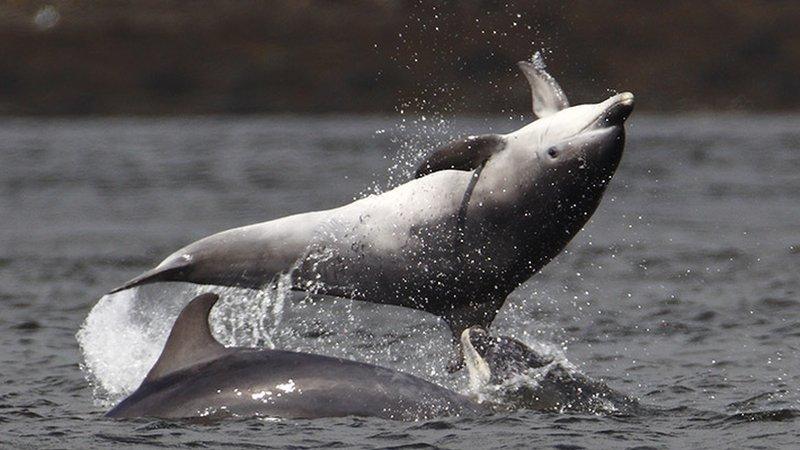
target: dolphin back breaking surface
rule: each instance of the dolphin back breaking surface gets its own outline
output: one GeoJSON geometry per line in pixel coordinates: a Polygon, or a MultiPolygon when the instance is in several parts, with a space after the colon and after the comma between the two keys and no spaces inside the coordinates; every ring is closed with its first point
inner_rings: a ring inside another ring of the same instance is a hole
{"type": "Polygon", "coordinates": [[[485,407],[464,396],[416,377],[389,369],[339,358],[297,352],[224,347],[212,337],[208,322],[209,312],[218,299],[217,294],[203,294],[192,300],[180,314],[174,325],[160,357],[137,390],[106,414],[115,418],[138,417],[184,418],[195,417],[256,416],[282,418],[309,418],[355,416],[376,417],[399,420],[416,420],[449,415],[479,414],[486,411],[485,407]]]}

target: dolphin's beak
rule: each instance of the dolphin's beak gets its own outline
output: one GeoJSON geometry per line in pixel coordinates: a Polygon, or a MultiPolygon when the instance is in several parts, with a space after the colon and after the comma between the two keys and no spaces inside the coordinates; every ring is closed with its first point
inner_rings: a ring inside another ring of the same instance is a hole
{"type": "Polygon", "coordinates": [[[629,92],[625,92],[616,95],[603,102],[605,107],[605,111],[598,119],[598,125],[605,126],[617,126],[622,125],[632,112],[634,107],[634,95],[629,92]]]}

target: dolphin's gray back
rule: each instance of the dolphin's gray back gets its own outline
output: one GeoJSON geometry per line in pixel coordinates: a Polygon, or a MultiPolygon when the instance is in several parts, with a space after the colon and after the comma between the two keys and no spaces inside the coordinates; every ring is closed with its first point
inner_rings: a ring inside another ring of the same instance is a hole
{"type": "Polygon", "coordinates": [[[144,416],[168,418],[226,415],[301,418],[364,416],[403,420],[413,420],[450,415],[475,414],[483,411],[483,407],[464,396],[416,377],[389,369],[339,358],[285,351],[264,350],[238,350],[206,363],[143,384],[129,397],[108,413],[109,417],[139,417],[144,416]]]}

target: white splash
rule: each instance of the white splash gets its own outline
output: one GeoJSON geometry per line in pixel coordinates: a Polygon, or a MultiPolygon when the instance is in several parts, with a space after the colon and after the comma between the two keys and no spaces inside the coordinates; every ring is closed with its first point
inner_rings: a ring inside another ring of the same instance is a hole
{"type": "Polygon", "coordinates": [[[168,322],[154,317],[148,324],[131,320],[136,301],[135,291],[124,291],[115,295],[105,295],[91,311],[77,335],[77,339],[84,355],[83,367],[101,405],[106,406],[135,389],[150,369],[161,352],[169,327],[168,322]]]}
{"type": "Polygon", "coordinates": [[[178,313],[196,295],[206,292],[220,293],[221,299],[212,311],[210,322],[215,337],[226,346],[259,347],[273,347],[273,333],[282,320],[285,299],[289,292],[287,281],[282,279],[277,282],[277,289],[254,291],[232,288],[204,287],[173,284],[168,288],[154,289],[148,287],[128,290],[102,297],[89,314],[76,336],[84,357],[82,368],[94,390],[97,406],[109,407],[137,388],[159,356],[178,313]]]}

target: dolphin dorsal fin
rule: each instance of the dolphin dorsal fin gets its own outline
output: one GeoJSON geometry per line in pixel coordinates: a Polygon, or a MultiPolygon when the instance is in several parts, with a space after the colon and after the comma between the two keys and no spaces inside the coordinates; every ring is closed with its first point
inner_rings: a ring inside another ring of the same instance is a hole
{"type": "Polygon", "coordinates": [[[210,311],[219,298],[217,294],[207,293],[198,296],[189,302],[179,315],[171,331],[161,355],[146,377],[145,382],[153,381],[164,376],[215,358],[226,352],[226,348],[213,337],[208,320],[210,311]]]}
{"type": "Polygon", "coordinates": [[[463,140],[456,141],[438,149],[425,159],[416,172],[414,178],[418,178],[437,171],[450,169],[470,171],[476,169],[483,164],[493,155],[505,147],[503,138],[497,135],[489,134],[490,135],[471,136],[463,140]]]}
{"type": "Polygon", "coordinates": [[[556,81],[545,69],[545,65],[540,52],[536,52],[530,61],[521,61],[517,64],[529,82],[532,93],[533,112],[537,117],[542,118],[553,114],[561,110],[569,107],[568,99],[559,85],[556,81]]]}

